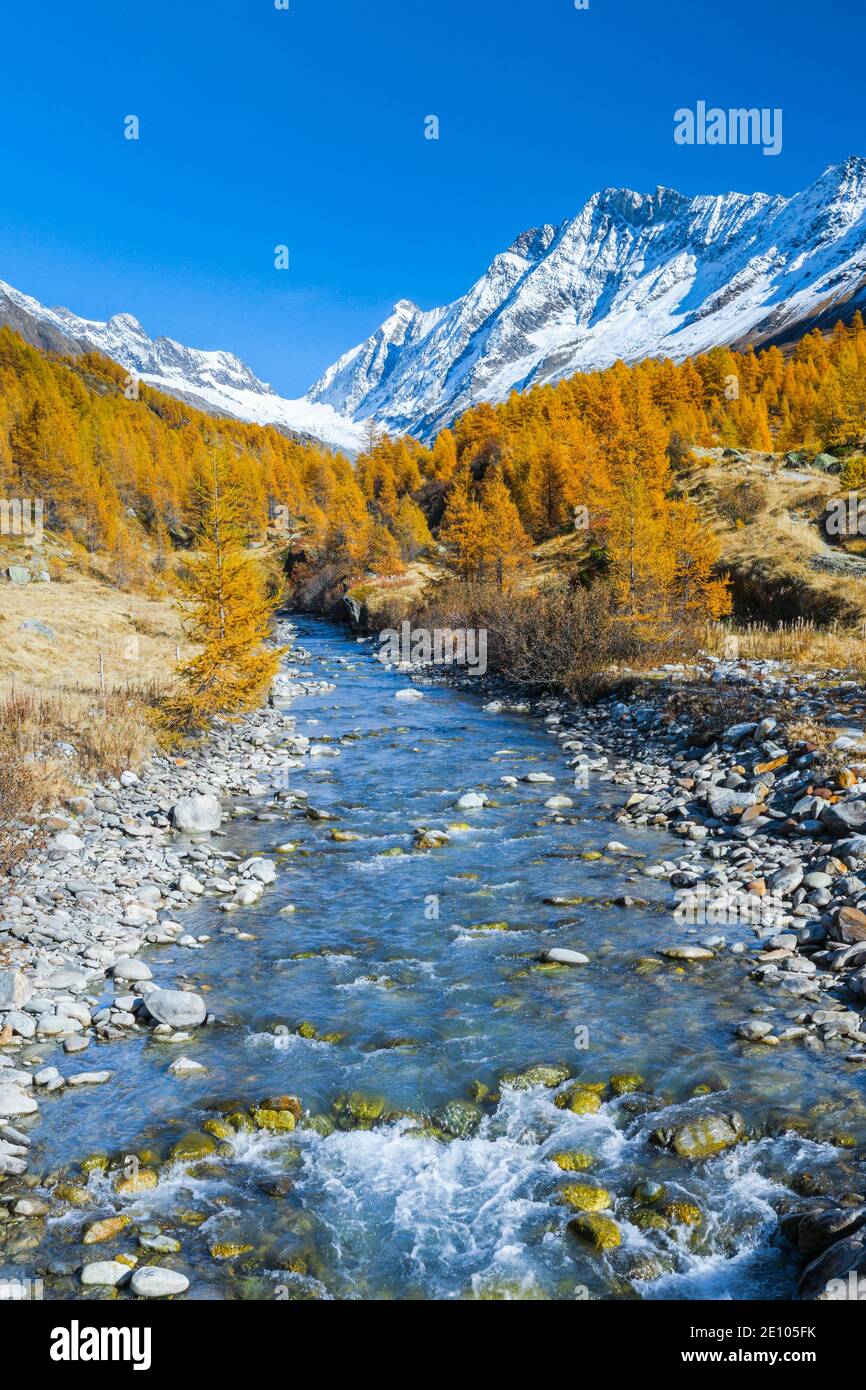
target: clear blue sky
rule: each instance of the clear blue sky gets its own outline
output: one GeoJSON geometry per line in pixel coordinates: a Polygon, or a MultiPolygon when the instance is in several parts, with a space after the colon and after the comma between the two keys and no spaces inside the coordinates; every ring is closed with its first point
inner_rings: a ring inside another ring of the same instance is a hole
{"type": "Polygon", "coordinates": [[[329,361],[374,329],[399,297],[430,307],[460,295],[522,228],[569,217],[599,187],[673,185],[688,193],[762,189],[790,193],[810,182],[829,163],[866,150],[866,110],[857,68],[866,43],[866,13],[850,0],[731,0],[714,6],[694,0],[592,0],[584,12],[570,0],[291,0],[288,12],[268,0],[42,1],[6,7],[0,142],[0,277],[40,299],[98,319],[127,309],[147,327],[198,347],[232,349],[284,394],[301,394],[329,361]],[[683,148],[673,143],[673,111],[702,99],[717,106],[782,107],[785,145],[778,159],[753,148],[683,148]],[[123,118],[133,113],[142,121],[139,143],[123,139],[123,118]],[[424,117],[434,113],[442,122],[439,142],[424,140],[424,117]],[[274,270],[273,247],[290,247],[291,270],[274,270]]]}

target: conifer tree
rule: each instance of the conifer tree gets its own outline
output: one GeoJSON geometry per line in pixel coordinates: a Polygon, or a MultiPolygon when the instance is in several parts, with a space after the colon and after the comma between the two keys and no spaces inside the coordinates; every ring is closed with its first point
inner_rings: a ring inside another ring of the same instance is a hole
{"type": "Polygon", "coordinates": [[[180,601],[187,637],[199,650],[180,672],[180,691],[169,704],[170,712],[185,726],[198,726],[214,713],[229,713],[252,708],[259,703],[279,667],[280,650],[265,645],[274,607],[258,564],[246,548],[246,534],[249,521],[240,487],[230,474],[226,454],[214,454],[209,488],[201,490],[197,552],[191,557],[186,573],[179,576],[180,601]]]}
{"type": "Polygon", "coordinates": [[[482,561],[485,571],[489,570],[500,590],[505,589],[508,580],[528,556],[530,542],[521,524],[520,516],[502,476],[499,467],[489,470],[481,488],[480,505],[485,524],[485,532],[482,543],[482,561]]]}
{"type": "Polygon", "coordinates": [[[678,622],[693,620],[717,620],[731,612],[730,581],[715,574],[720,554],[718,541],[692,501],[684,498],[671,503],[668,516],[668,541],[674,561],[670,592],[671,616],[678,622]]]}
{"type": "Polygon", "coordinates": [[[424,512],[410,496],[404,495],[400,500],[394,525],[394,532],[403,560],[411,562],[433,545],[433,539],[424,512]]]}

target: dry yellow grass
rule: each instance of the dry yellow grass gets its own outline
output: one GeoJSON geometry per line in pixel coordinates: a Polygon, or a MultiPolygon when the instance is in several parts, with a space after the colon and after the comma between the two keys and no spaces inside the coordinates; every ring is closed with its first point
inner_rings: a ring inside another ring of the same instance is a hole
{"type": "Polygon", "coordinates": [[[33,583],[21,588],[0,580],[0,690],[10,688],[13,682],[41,688],[100,688],[100,652],[103,656],[106,686],[144,685],[170,679],[177,645],[185,653],[185,641],[177,614],[167,599],[155,600],[138,593],[123,593],[92,577],[71,573],[69,580],[61,583],[33,583]],[[56,640],[22,629],[22,623],[33,619],[50,627],[56,640]]]}
{"type": "MultiPolygon", "coordinates": [[[[744,460],[723,458],[717,449],[707,453],[679,481],[680,488],[701,506],[708,525],[715,531],[721,546],[721,562],[732,578],[738,611],[769,618],[768,629],[755,628],[749,654],[760,655],[755,645],[762,640],[767,648],[783,640],[768,634],[781,622],[796,629],[797,619],[804,619],[815,628],[815,640],[795,630],[786,642],[792,651],[809,651],[816,666],[837,649],[847,627],[849,633],[843,644],[849,659],[853,659],[866,615],[866,566],[862,578],[841,548],[828,546],[817,523],[829,500],[842,491],[838,476],[787,469],[780,458],[752,453],[744,460]],[[731,513],[737,487],[748,487],[750,491],[739,519],[731,513]],[[827,638],[817,638],[820,629],[827,629],[827,638]],[[841,630],[834,634],[831,630],[835,622],[841,630]]],[[[778,659],[799,660],[797,654],[778,659]]]]}
{"type": "MultiPolygon", "coordinates": [[[[123,592],[102,579],[97,563],[86,573],[62,565],[63,582],[33,582],[21,588],[0,579],[0,756],[33,770],[33,802],[44,808],[69,795],[83,779],[138,767],[155,746],[156,738],[149,712],[156,694],[172,683],[178,647],[182,658],[189,652],[177,614],[167,597],[152,598],[141,592],[123,592]],[[33,621],[47,626],[52,636],[21,626],[33,621]],[[74,757],[60,750],[61,743],[75,749],[74,757]]],[[[0,570],[11,564],[28,564],[31,552],[24,544],[5,537],[0,552],[0,570]]],[[[50,538],[41,557],[50,562],[59,548],[50,538]]]]}
{"type": "Polygon", "coordinates": [[[706,630],[706,648],[712,655],[784,662],[803,669],[818,670],[833,668],[861,672],[866,666],[866,637],[862,629],[837,623],[822,627],[806,620],[799,620],[791,624],[772,625],[755,623],[742,626],[734,624],[712,624],[706,630]]]}

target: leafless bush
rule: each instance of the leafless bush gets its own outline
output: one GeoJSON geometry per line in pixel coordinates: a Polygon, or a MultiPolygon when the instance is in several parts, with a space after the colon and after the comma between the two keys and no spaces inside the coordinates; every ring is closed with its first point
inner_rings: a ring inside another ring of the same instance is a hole
{"type": "Polygon", "coordinates": [[[24,857],[30,844],[34,813],[41,791],[40,780],[35,769],[19,756],[6,749],[0,755],[0,882],[4,879],[24,857]]]}
{"type": "Polygon", "coordinates": [[[425,603],[411,615],[416,627],[486,630],[487,636],[488,670],[530,690],[558,690],[585,701],[597,698],[622,679],[610,668],[647,659],[647,648],[614,614],[611,590],[604,583],[588,588],[564,585],[537,593],[501,592],[494,586],[447,582],[429,591],[425,603]]]}
{"type": "Polygon", "coordinates": [[[717,502],[720,513],[730,524],[747,523],[753,521],[766,510],[769,500],[767,488],[761,481],[748,479],[737,482],[729,482],[719,489],[717,502]]]}

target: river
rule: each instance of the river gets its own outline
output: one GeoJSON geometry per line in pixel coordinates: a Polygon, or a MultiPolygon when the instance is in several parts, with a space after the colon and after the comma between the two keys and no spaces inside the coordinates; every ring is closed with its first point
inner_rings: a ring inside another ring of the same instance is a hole
{"type": "MultiPolygon", "coordinates": [[[[726,952],[704,965],[635,971],[635,960],[684,937],[667,904],[669,884],[643,876],[642,868],[683,853],[671,836],[611,825],[610,814],[628,793],[594,777],[580,790],[550,725],[526,714],[489,712],[473,692],[426,685],[420,702],[397,701],[407,677],[382,667],[370,646],[321,621],[299,619],[302,666],[332,687],[291,702],[298,730],[326,748],[289,782],[333,819],[313,820],[295,810],[230,823],[228,844],[239,853],[268,853],[289,839],[297,848],[282,858],[278,879],[256,906],[226,918],[210,897],[184,919],[185,929],[211,938],[203,951],[149,950],[151,968],[203,991],[218,1020],[182,1050],[208,1070],[185,1078],[169,1075],[167,1049],[145,1034],[104,1055],[117,1070],[108,1111],[100,1092],[47,1098],[35,1140],[43,1168],[71,1164],[93,1149],[119,1155],[153,1149],[162,1161],[159,1186],[121,1204],[98,1173],[89,1179],[108,1213],[121,1210],[182,1246],[165,1260],[190,1274],[190,1297],[441,1299],[474,1297],[627,1298],[789,1298],[795,1290],[799,1262],[774,1239],[778,1213],[797,1203],[791,1184],[819,1183],[848,1160],[827,1138],[840,1123],[863,1139],[853,1080],[835,1062],[784,1047],[775,1053],[738,1042],[733,1026],[764,998],[739,957],[726,952]],[[312,1114],[327,1115],[337,1094],[384,1097],[383,1113],[411,1112],[366,1129],[240,1134],[204,1164],[164,1164],[170,1145],[210,1114],[292,1092],[312,1114]],[[594,1115],[558,1109],[551,1089],[497,1090],[500,1076],[539,1063],[566,1063],[575,1078],[598,1083],[623,1072],[644,1078],[640,1093],[606,1098],[594,1115]],[[648,1142],[660,1124],[737,1109],[755,1139],[702,1164],[690,1164],[648,1142]],[[575,1178],[608,1189],[622,1237],[620,1248],[599,1254],[569,1233],[560,1189],[575,1178]],[[665,1184],[664,1199],[698,1207],[701,1224],[639,1229],[632,1191],[645,1182],[665,1184]],[[480,1095],[483,1118],[475,1134],[448,1142],[425,1131],[423,1118],[445,1103],[480,1095]],[[539,970],[541,953],[555,945],[586,953],[589,965],[539,970]],[[444,848],[414,851],[413,828],[455,826],[444,848]],[[575,1150],[593,1160],[587,1174],[564,1173],[550,1156],[575,1150]],[[467,813],[453,807],[466,790],[485,790],[494,804],[467,813]],[[558,819],[543,804],[556,791],[576,803],[558,819]],[[500,783],[533,771],[551,774],[556,783],[500,783]],[[327,1042],[295,1032],[303,1022],[343,1038],[327,1042]],[[820,1102],[805,1135],[783,1130],[820,1102]],[[624,840],[630,854],[603,853],[612,838],[624,840]],[[615,905],[627,893],[642,905],[615,905]]],[[[51,1222],[48,1243],[59,1277],[49,1296],[81,1296],[63,1276],[75,1214],[51,1222]]]]}

